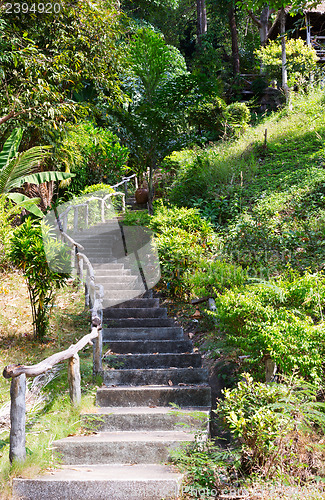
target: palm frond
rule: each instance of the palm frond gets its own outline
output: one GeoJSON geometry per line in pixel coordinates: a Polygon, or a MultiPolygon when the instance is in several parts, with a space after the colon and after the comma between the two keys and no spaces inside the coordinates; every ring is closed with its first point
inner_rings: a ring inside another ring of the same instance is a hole
{"type": "Polygon", "coordinates": [[[2,171],[16,154],[18,151],[20,143],[22,139],[23,132],[21,128],[16,128],[12,133],[5,143],[1,152],[0,153],[0,171],[2,174],[2,171]]]}
{"type": "Polygon", "coordinates": [[[0,193],[4,193],[16,188],[21,187],[26,182],[24,179],[26,175],[32,174],[39,165],[49,153],[50,146],[37,146],[21,153],[16,159],[12,159],[4,168],[0,173],[0,193]]]}
{"type": "Polygon", "coordinates": [[[21,185],[22,185],[26,182],[39,185],[45,182],[56,181],[60,181],[68,179],[74,176],[76,174],[66,173],[68,172],[49,171],[45,171],[47,172],[37,172],[33,174],[27,176],[21,179],[22,181],[21,185]]]}

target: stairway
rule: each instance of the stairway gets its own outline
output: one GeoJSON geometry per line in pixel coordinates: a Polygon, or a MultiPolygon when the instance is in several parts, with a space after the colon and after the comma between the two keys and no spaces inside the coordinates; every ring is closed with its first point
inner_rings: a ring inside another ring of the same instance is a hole
{"type": "Polygon", "coordinates": [[[96,434],[69,437],[52,443],[55,449],[60,455],[64,465],[54,472],[32,479],[14,479],[13,486],[15,497],[26,500],[54,499],[75,500],[149,500],[176,499],[181,489],[182,475],[169,464],[170,450],[185,446],[195,439],[195,433],[200,431],[203,437],[208,435],[208,422],[211,405],[210,388],[207,384],[207,372],[202,368],[200,355],[193,352],[192,342],[184,336],[183,330],[167,314],[167,310],[159,305],[159,299],[148,297],[148,293],[143,293],[142,282],[124,265],[108,260],[104,241],[86,246],[87,254],[95,268],[96,276],[105,289],[103,320],[103,386],[97,390],[96,407],[82,418],[96,427],[96,434]]]}

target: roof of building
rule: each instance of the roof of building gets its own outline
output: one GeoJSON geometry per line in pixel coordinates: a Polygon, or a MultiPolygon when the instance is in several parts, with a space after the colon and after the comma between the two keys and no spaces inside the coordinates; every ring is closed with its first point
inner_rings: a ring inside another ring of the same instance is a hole
{"type": "Polygon", "coordinates": [[[304,12],[307,13],[314,13],[325,14],[325,1],[321,1],[316,7],[304,9],[304,12]]]}

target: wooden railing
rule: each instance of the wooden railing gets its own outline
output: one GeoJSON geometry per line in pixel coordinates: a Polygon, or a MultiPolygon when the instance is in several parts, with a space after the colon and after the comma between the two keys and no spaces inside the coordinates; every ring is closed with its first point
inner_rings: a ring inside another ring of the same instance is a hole
{"type": "Polygon", "coordinates": [[[128,182],[129,182],[133,179],[134,179],[135,185],[135,189],[139,188],[138,187],[138,182],[136,174],[134,174],[128,177],[122,177],[122,181],[115,185],[111,187],[116,190],[119,187],[123,185],[124,186],[125,196],[126,198],[128,195],[128,182]]]}
{"type": "MultiPolygon", "coordinates": [[[[26,377],[34,377],[44,373],[51,369],[57,364],[65,360],[69,360],[68,365],[68,372],[69,392],[71,401],[74,406],[79,406],[81,399],[81,388],[80,365],[78,352],[88,344],[92,345],[92,341],[96,338],[96,345],[100,345],[98,341],[101,334],[101,322],[100,318],[93,318],[91,333],[85,336],[76,343],[64,351],[54,354],[37,364],[32,366],[18,365],[9,365],[4,368],[3,373],[4,378],[11,379],[10,395],[11,399],[10,418],[11,427],[10,430],[10,446],[9,457],[11,462],[14,460],[24,461],[26,457],[26,407],[25,403],[26,393],[26,377]]],[[[100,354],[96,346],[94,350],[95,357],[99,361],[98,357],[100,354]]]]}
{"type": "Polygon", "coordinates": [[[107,202],[112,196],[122,195],[122,207],[125,211],[125,200],[128,190],[128,183],[133,177],[137,188],[137,179],[135,174],[129,177],[124,177],[122,181],[114,186],[115,192],[106,194],[103,198],[92,196],[84,203],[78,203],[69,207],[57,217],[57,221],[61,238],[71,247],[72,257],[76,265],[77,274],[81,282],[83,278],[85,265],[87,272],[85,286],[85,304],[90,307],[92,320],[91,333],[85,336],[76,343],[64,351],[54,354],[37,364],[32,366],[18,365],[9,365],[4,368],[3,373],[4,378],[11,379],[10,395],[11,399],[10,416],[10,448],[9,457],[11,462],[15,460],[24,461],[26,457],[26,406],[25,402],[26,396],[26,377],[35,377],[46,372],[62,361],[68,360],[68,378],[70,399],[74,406],[79,406],[81,399],[81,388],[80,365],[78,352],[88,344],[93,345],[93,365],[94,373],[100,373],[102,366],[102,324],[103,314],[102,302],[104,290],[102,285],[96,284],[94,270],[87,256],[83,253],[84,247],[67,234],[69,212],[73,209],[73,229],[76,234],[78,227],[78,219],[80,206],[86,209],[85,223],[87,229],[89,221],[89,203],[94,200],[99,200],[101,205],[101,221],[105,223],[105,207],[110,208],[107,202]],[[115,190],[122,185],[124,186],[125,194],[115,190]]]}

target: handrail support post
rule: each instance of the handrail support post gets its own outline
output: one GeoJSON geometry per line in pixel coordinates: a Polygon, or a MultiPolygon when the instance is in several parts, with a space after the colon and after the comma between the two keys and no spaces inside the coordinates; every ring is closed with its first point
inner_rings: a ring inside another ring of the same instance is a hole
{"type": "Polygon", "coordinates": [[[26,405],[25,401],[26,393],[26,375],[24,374],[19,375],[19,376],[12,378],[10,390],[11,403],[10,414],[10,420],[11,424],[10,433],[10,446],[9,457],[11,464],[14,460],[22,462],[26,457],[26,436],[25,432],[26,416],[26,405]]]}

